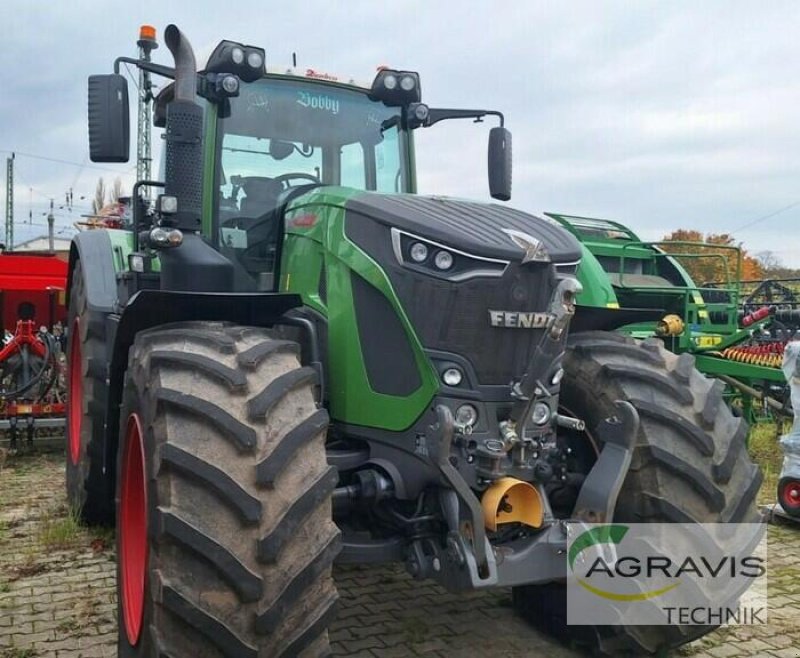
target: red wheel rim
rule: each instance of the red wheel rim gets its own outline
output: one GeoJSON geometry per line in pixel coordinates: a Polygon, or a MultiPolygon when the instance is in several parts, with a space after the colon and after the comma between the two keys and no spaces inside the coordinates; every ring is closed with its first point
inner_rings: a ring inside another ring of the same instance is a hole
{"type": "Polygon", "coordinates": [[[781,498],[781,503],[785,508],[800,509],[800,481],[792,481],[783,486],[781,498]]]}
{"type": "Polygon", "coordinates": [[[125,438],[119,508],[120,519],[119,528],[120,595],[122,607],[122,613],[126,634],[130,644],[134,645],[138,642],[142,627],[144,606],[147,553],[147,499],[145,486],[146,482],[144,470],[144,451],[140,421],[138,415],[132,413],[128,419],[125,438]]]}
{"type": "Polygon", "coordinates": [[[70,333],[68,409],[69,417],[68,423],[69,435],[69,453],[72,464],[77,466],[80,460],[81,444],[81,430],[83,410],[82,381],[82,361],[79,326],[79,321],[77,317],[73,322],[70,333]]]}

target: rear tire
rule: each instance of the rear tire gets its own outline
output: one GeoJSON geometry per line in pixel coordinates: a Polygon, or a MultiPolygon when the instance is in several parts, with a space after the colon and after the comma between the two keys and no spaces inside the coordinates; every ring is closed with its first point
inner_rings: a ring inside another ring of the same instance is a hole
{"type": "Polygon", "coordinates": [[[142,332],[131,349],[121,415],[122,448],[118,459],[118,536],[119,656],[173,656],[177,657],[320,656],[329,652],[327,628],[337,596],[330,569],[340,546],[340,534],[331,516],[331,493],[338,479],[334,468],[327,466],[324,445],[328,419],[326,411],[317,409],[313,395],[315,371],[299,366],[296,343],[273,338],[267,330],[193,321],[142,332]]]}
{"type": "Polygon", "coordinates": [[[104,418],[107,397],[105,347],[105,318],[100,314],[91,312],[88,307],[81,263],[79,259],[73,269],[69,308],[67,417],[66,434],[66,484],[68,503],[84,522],[91,525],[113,523],[114,512],[110,474],[103,469],[104,418]]]}
{"type": "MultiPolygon", "coordinates": [[[[615,400],[629,401],[638,411],[641,423],[629,472],[619,495],[614,520],[635,523],[747,523],[761,520],[755,504],[762,477],[759,468],[752,463],[746,449],[747,423],[733,415],[722,399],[723,385],[702,375],[694,368],[694,358],[687,354],[678,356],[664,349],[662,342],[654,339],[640,342],[611,332],[585,332],[571,336],[564,364],[565,373],[559,401],[569,413],[584,420],[589,431],[603,419],[615,415],[615,400]]],[[[562,581],[544,585],[513,588],[514,606],[525,618],[563,639],[585,644],[607,655],[653,653],[678,646],[709,632],[708,626],[632,626],[628,627],[566,626],[566,588],[562,581]]]]}

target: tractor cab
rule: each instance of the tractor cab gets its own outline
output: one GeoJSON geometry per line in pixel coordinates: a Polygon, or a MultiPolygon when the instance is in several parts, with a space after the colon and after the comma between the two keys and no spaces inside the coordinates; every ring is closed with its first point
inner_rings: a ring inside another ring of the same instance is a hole
{"type": "Polygon", "coordinates": [[[273,290],[280,242],[284,234],[284,211],[290,202],[307,192],[322,187],[339,187],[393,194],[413,191],[413,164],[410,132],[402,127],[402,110],[369,98],[367,89],[329,82],[301,79],[294,75],[273,74],[243,87],[238,96],[229,99],[222,114],[209,105],[208,111],[214,124],[214,143],[207,153],[214,163],[208,179],[213,176],[207,222],[215,246],[235,264],[237,289],[273,290]]]}
{"type": "MultiPolygon", "coordinates": [[[[183,235],[201,233],[205,243],[229,261],[227,275],[225,263],[210,256],[204,260],[215,272],[204,279],[225,282],[216,288],[238,291],[277,291],[279,282],[280,258],[287,209],[309,191],[344,189],[385,194],[416,193],[413,131],[444,120],[469,118],[479,122],[493,114],[501,124],[489,131],[489,188],[494,199],[509,200],[511,183],[511,135],[503,126],[503,114],[493,110],[435,109],[423,104],[418,73],[382,68],[368,85],[311,70],[267,69],[263,49],[223,40],[197,74],[182,75],[180,70],[132,59],[140,68],[182,81],[168,84],[160,93],[154,105],[154,125],[166,128],[163,179],[182,183],[167,183],[163,196],[169,201],[156,203],[155,214],[163,217],[149,222],[141,216],[133,222],[136,237],[148,224],[159,223],[163,229],[134,245],[161,251],[157,260],[142,253],[141,261],[161,261],[148,269],[163,269],[169,247],[183,244],[183,235]],[[194,172],[192,180],[170,175],[170,167],[194,172]],[[170,113],[177,114],[179,108],[187,117],[169,122],[170,113]]],[[[127,91],[118,66],[129,58],[118,58],[114,74],[90,79],[90,136],[93,162],[127,160],[127,123],[120,120],[127,112],[127,91]]],[[[198,280],[167,276],[170,287],[195,288],[198,280]]],[[[184,72],[196,66],[192,58],[184,72]]]]}

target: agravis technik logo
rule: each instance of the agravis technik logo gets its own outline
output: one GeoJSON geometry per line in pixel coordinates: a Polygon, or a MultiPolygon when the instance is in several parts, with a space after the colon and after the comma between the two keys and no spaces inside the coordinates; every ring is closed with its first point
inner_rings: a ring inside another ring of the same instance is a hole
{"type": "Polygon", "coordinates": [[[753,624],[766,622],[766,527],[760,524],[596,524],[570,523],[568,529],[567,568],[568,624],[627,624],[631,625],[694,624],[753,624]]]}

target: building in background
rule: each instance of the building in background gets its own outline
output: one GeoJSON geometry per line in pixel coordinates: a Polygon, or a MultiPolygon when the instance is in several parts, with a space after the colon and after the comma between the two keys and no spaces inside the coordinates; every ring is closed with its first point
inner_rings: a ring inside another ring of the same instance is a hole
{"type": "MultiPolygon", "coordinates": [[[[45,235],[30,239],[15,245],[14,251],[23,252],[45,252],[49,251],[49,238],[45,235]]],[[[54,250],[58,257],[64,260],[68,260],[71,241],[69,238],[55,237],[53,241],[54,243],[54,250]]]]}

